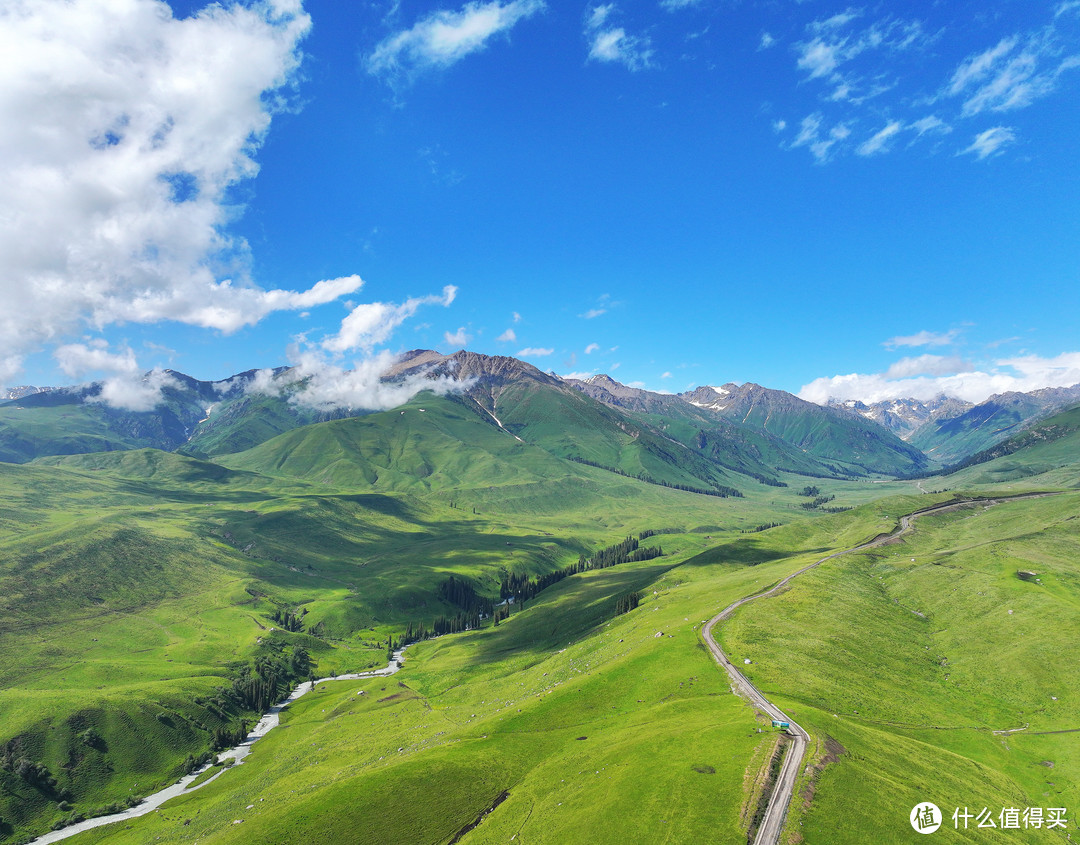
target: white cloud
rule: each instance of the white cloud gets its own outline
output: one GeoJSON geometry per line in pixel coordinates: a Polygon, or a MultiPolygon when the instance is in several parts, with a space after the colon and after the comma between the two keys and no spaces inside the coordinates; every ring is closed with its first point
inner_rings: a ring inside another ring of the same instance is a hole
{"type": "Polygon", "coordinates": [[[366,67],[370,74],[386,76],[391,79],[410,78],[423,71],[448,67],[470,54],[484,49],[489,39],[496,34],[507,31],[521,20],[529,17],[547,8],[542,0],[514,0],[504,4],[496,0],[487,3],[469,2],[459,11],[439,10],[422,19],[409,29],[391,35],[378,44],[367,60],[366,67]]]}
{"type": "Polygon", "coordinates": [[[662,8],[668,11],[676,11],[697,5],[701,0],[661,0],[660,5],[662,8]]]}
{"type": "Polygon", "coordinates": [[[464,348],[468,345],[470,338],[466,331],[465,327],[460,327],[457,331],[452,333],[448,331],[444,333],[444,340],[446,345],[453,348],[464,348]]]}
{"type": "Polygon", "coordinates": [[[862,156],[869,156],[887,151],[889,142],[900,132],[903,127],[899,121],[892,121],[870,138],[857,147],[856,152],[862,156]]]}
{"type": "Polygon", "coordinates": [[[295,76],[301,57],[298,47],[311,22],[295,3],[212,5],[186,20],[175,20],[167,4],[153,0],[14,0],[0,5],[0,218],[0,250],[4,263],[0,284],[0,360],[9,379],[25,355],[85,330],[126,322],[174,321],[228,332],[255,323],[274,310],[306,310],[360,286],[356,277],[319,283],[308,291],[262,290],[248,278],[248,246],[224,231],[238,211],[229,190],[258,171],[254,157],[295,76]]]}
{"type": "Polygon", "coordinates": [[[440,304],[447,308],[453,301],[458,290],[454,285],[445,286],[441,294],[411,298],[400,304],[376,302],[356,305],[342,321],[339,331],[321,342],[321,346],[329,352],[342,354],[355,350],[370,352],[375,346],[385,342],[399,325],[414,314],[419,307],[429,304],[440,304]]]}
{"type": "Polygon", "coordinates": [[[101,338],[91,340],[88,344],[80,343],[68,344],[58,347],[54,352],[54,357],[62,372],[73,379],[80,379],[91,373],[133,373],[138,371],[138,364],[133,350],[126,346],[120,352],[110,352],[108,342],[101,338]]]}
{"type": "Polygon", "coordinates": [[[975,136],[971,144],[958,154],[973,153],[980,161],[996,154],[1004,147],[1016,141],[1015,128],[998,126],[984,131],[975,136]]]}
{"type": "Polygon", "coordinates": [[[138,412],[150,411],[162,401],[162,392],[164,388],[179,385],[170,374],[156,368],[145,375],[122,374],[106,379],[98,396],[89,398],[85,401],[99,401],[112,407],[138,412]]]}
{"type": "Polygon", "coordinates": [[[517,352],[517,357],[521,358],[528,357],[541,357],[548,356],[554,353],[554,348],[541,348],[527,347],[517,352]]]}
{"type": "Polygon", "coordinates": [[[884,375],[886,379],[908,378],[921,375],[948,375],[964,372],[970,372],[974,370],[974,366],[958,357],[948,357],[928,354],[915,357],[905,357],[892,364],[884,375]]]}
{"type": "Polygon", "coordinates": [[[499,342],[510,342],[512,343],[517,341],[516,333],[513,328],[508,328],[495,339],[499,342]]]}
{"type": "Polygon", "coordinates": [[[470,383],[457,381],[448,375],[432,379],[422,372],[402,380],[384,381],[382,377],[395,362],[395,356],[385,350],[359,361],[355,361],[349,370],[332,363],[313,351],[299,352],[294,350],[293,370],[289,371],[289,378],[278,381],[279,390],[287,390],[291,384],[300,386],[290,397],[290,402],[319,410],[332,410],[338,408],[376,410],[383,410],[399,406],[423,390],[431,390],[441,395],[466,389],[470,383]]]}
{"type": "Polygon", "coordinates": [[[591,353],[599,350],[600,348],[599,344],[595,343],[591,343],[585,348],[584,353],[587,354],[591,354],[591,353]]]}
{"type": "Polygon", "coordinates": [[[920,21],[904,21],[887,17],[859,29],[848,26],[863,15],[860,10],[850,9],[826,19],[812,22],[807,28],[812,37],[795,45],[797,67],[806,73],[808,80],[820,80],[828,84],[832,90],[827,99],[834,101],[849,101],[856,104],[877,96],[892,87],[893,82],[882,82],[889,74],[877,69],[855,71],[850,67],[857,58],[876,53],[896,54],[924,46],[933,39],[924,32],[920,21]]]}
{"type": "Polygon", "coordinates": [[[845,124],[837,124],[822,134],[823,117],[821,113],[816,113],[807,116],[801,121],[799,133],[788,147],[792,149],[804,146],[808,148],[818,163],[824,163],[829,159],[834,145],[845,140],[850,134],[850,130],[845,124]]]}
{"type": "Polygon", "coordinates": [[[787,127],[787,122],[782,119],[777,119],[773,121],[772,126],[774,132],[779,133],[784,131],[787,127]]]}
{"type": "Polygon", "coordinates": [[[655,52],[648,37],[630,35],[621,27],[608,26],[608,21],[616,11],[616,5],[612,3],[591,8],[586,18],[585,25],[585,33],[590,43],[588,58],[604,62],[616,62],[624,64],[631,72],[650,67],[655,52]]]}
{"type": "Polygon", "coordinates": [[[520,322],[522,320],[520,313],[516,312],[516,311],[512,313],[512,320],[515,324],[520,322]]]}
{"type": "MultiPolygon", "coordinates": [[[[943,375],[918,375],[914,377],[890,377],[889,373],[879,374],[852,374],[816,379],[802,388],[797,395],[809,401],[823,403],[831,399],[856,399],[868,402],[910,397],[926,401],[942,394],[978,403],[995,394],[1009,391],[1028,392],[1046,387],[1066,387],[1080,383],[1080,352],[1068,352],[1050,359],[1033,355],[995,360],[989,371],[972,369],[943,375]]],[[[945,364],[940,362],[940,368],[947,371],[945,364]]]]}
{"type": "Polygon", "coordinates": [[[777,39],[768,32],[763,32],[760,38],[758,50],[765,50],[770,48],[777,43],[777,39]]]}
{"type": "Polygon", "coordinates": [[[162,401],[162,389],[178,384],[172,376],[158,369],[144,374],[140,369],[133,350],[126,346],[116,352],[111,351],[106,340],[98,338],[85,343],[64,344],[55,350],[54,357],[62,371],[72,379],[81,379],[91,374],[104,375],[99,394],[88,397],[85,401],[106,404],[114,407],[132,411],[150,411],[162,401]]]}
{"type": "Polygon", "coordinates": [[[1022,41],[1018,35],[1003,39],[995,46],[968,58],[957,68],[946,89],[946,96],[966,96],[961,112],[965,116],[973,116],[985,111],[1001,112],[1024,107],[1054,91],[1061,75],[1066,71],[1080,66],[1080,55],[1071,55],[1061,59],[1062,48],[1052,27],[1022,41]]]}
{"type": "Polygon", "coordinates": [[[897,336],[885,341],[882,345],[888,348],[929,346],[933,347],[949,345],[955,342],[960,333],[959,329],[953,329],[943,333],[932,332],[925,330],[909,336],[897,336]]]}
{"type": "Polygon", "coordinates": [[[615,9],[615,3],[597,5],[591,9],[586,20],[586,27],[589,29],[597,29],[603,27],[609,16],[615,9]]]}
{"type": "Polygon", "coordinates": [[[631,72],[650,67],[654,51],[651,46],[651,40],[646,36],[632,36],[627,34],[622,27],[596,33],[592,38],[588,58],[606,62],[618,62],[624,64],[631,72]]]}
{"type": "Polygon", "coordinates": [[[670,371],[667,371],[662,374],[660,378],[663,379],[671,379],[673,374],[670,371]]]}
{"type": "Polygon", "coordinates": [[[934,115],[930,115],[913,122],[908,127],[915,130],[920,137],[928,133],[946,134],[952,131],[952,127],[934,115]]]}

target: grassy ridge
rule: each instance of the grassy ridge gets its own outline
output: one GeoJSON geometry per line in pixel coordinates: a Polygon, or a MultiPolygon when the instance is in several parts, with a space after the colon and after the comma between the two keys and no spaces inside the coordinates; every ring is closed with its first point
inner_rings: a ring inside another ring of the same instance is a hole
{"type": "MultiPolygon", "coordinates": [[[[917,802],[931,799],[950,814],[957,806],[987,807],[1072,806],[1080,795],[1080,770],[1069,734],[1050,744],[1035,733],[1080,727],[1080,668],[1059,658],[1080,646],[1080,584],[1073,562],[1080,551],[1080,539],[1073,520],[1079,500],[1073,494],[925,517],[903,542],[859,555],[843,556],[803,576],[782,596],[741,609],[721,634],[734,660],[751,659],[747,676],[811,731],[832,736],[847,750],[822,773],[800,831],[807,842],[907,841],[906,815],[917,802]],[[1037,570],[1042,583],[1021,580],[1017,570],[1037,570]],[[1026,732],[1005,737],[993,732],[1026,727],[1026,732]],[[876,808],[853,814],[851,807],[876,808]]],[[[999,841],[982,829],[979,840],[999,841]]],[[[1034,831],[1024,841],[1042,841],[1034,831]]]]}

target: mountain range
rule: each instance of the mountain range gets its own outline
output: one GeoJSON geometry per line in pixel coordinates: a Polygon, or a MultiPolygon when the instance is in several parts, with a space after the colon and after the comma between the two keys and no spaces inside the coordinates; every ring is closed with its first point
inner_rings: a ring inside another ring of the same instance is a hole
{"type": "MultiPolygon", "coordinates": [[[[440,401],[460,404],[488,424],[558,456],[661,483],[718,491],[738,486],[741,476],[766,484],[779,484],[778,473],[789,472],[814,477],[910,476],[963,461],[1056,412],[1080,401],[1080,386],[994,395],[978,405],[942,396],[929,401],[900,399],[868,404],[852,400],[819,405],[753,383],[704,386],[679,394],[659,393],[624,385],[604,374],[581,380],[545,373],[519,359],[460,351],[451,355],[416,349],[401,356],[382,378],[390,383],[419,378],[453,380],[459,388],[440,401]]],[[[269,374],[276,389],[255,388],[258,371],[250,370],[220,381],[203,381],[171,370],[159,404],[150,411],[122,410],[102,401],[100,384],[55,388],[18,387],[7,390],[8,401],[0,403],[0,461],[20,463],[46,456],[146,448],[176,451],[201,458],[244,452],[283,434],[317,423],[368,415],[364,409],[315,410],[296,401],[297,386],[283,367],[269,374]]]]}

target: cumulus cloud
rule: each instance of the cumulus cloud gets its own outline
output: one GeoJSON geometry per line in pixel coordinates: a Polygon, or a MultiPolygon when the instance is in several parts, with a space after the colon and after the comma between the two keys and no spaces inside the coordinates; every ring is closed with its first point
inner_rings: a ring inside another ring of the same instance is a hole
{"type": "Polygon", "coordinates": [[[932,332],[925,330],[909,336],[897,336],[887,340],[882,344],[887,348],[929,346],[934,347],[948,345],[955,342],[960,333],[959,329],[953,329],[943,333],[932,332]]]}
{"type": "Polygon", "coordinates": [[[455,348],[463,348],[468,345],[470,338],[466,331],[465,327],[460,327],[457,331],[452,333],[448,331],[444,333],[444,341],[447,346],[455,348]]]}
{"type": "Polygon", "coordinates": [[[98,393],[86,397],[86,401],[104,403],[114,407],[132,411],[150,411],[162,401],[162,389],[178,384],[172,376],[157,368],[145,374],[140,369],[133,350],[126,346],[115,352],[111,350],[106,340],[98,338],[85,343],[75,343],[62,345],[55,350],[54,357],[62,371],[72,379],[80,379],[91,374],[105,374],[98,393]]]}
{"type": "Polygon", "coordinates": [[[434,378],[425,373],[418,373],[402,380],[384,380],[383,376],[390,370],[397,357],[385,350],[353,362],[348,368],[330,362],[313,350],[293,351],[293,366],[284,379],[264,380],[262,390],[272,395],[288,393],[293,404],[324,411],[343,409],[385,410],[396,407],[408,401],[422,390],[430,390],[440,395],[463,390],[468,384],[445,375],[434,378]]]}
{"type": "MultiPolygon", "coordinates": [[[[397,358],[387,350],[375,350],[374,346],[387,341],[397,327],[423,305],[441,305],[447,308],[454,300],[457,288],[447,285],[441,294],[411,298],[402,303],[370,303],[357,306],[343,319],[339,331],[320,341],[310,342],[302,337],[288,349],[291,368],[279,373],[266,369],[257,371],[243,386],[244,392],[285,397],[294,404],[319,410],[346,409],[384,410],[404,403],[424,389],[443,394],[464,389],[468,384],[446,376],[432,378],[424,371],[402,379],[384,380],[397,358]],[[359,357],[351,358],[353,352],[361,353],[359,357]]],[[[463,326],[456,336],[446,332],[447,342],[453,346],[466,346],[468,337],[463,326]]]]}
{"type": "Polygon", "coordinates": [[[977,159],[982,160],[992,156],[1000,152],[1002,148],[1016,141],[1016,133],[1014,128],[1010,127],[997,126],[984,131],[975,136],[971,144],[959,153],[961,155],[970,153],[975,155],[977,159]]]}
{"type": "Polygon", "coordinates": [[[587,354],[591,354],[591,353],[599,350],[600,348],[599,344],[595,343],[591,343],[585,348],[584,353],[587,354]]]}
{"type": "Polygon", "coordinates": [[[831,399],[856,399],[871,403],[889,399],[909,397],[926,401],[942,394],[978,403],[995,394],[1009,391],[1028,392],[1047,387],[1067,387],[1080,383],[1080,352],[1070,352],[1051,358],[1032,355],[994,360],[989,368],[977,369],[959,359],[945,359],[930,355],[898,362],[888,372],[875,374],[849,374],[817,379],[802,387],[798,395],[809,401],[823,403],[831,399]]]}
{"type": "Polygon", "coordinates": [[[499,342],[508,342],[512,343],[517,341],[516,331],[512,328],[508,328],[495,339],[499,342]]]}
{"type": "Polygon", "coordinates": [[[180,386],[170,374],[156,368],[144,375],[122,374],[107,379],[102,383],[101,392],[95,397],[90,397],[86,401],[99,401],[114,407],[139,412],[151,411],[162,401],[162,391],[167,387],[180,386]]]}
{"type": "Polygon", "coordinates": [[[628,34],[624,28],[611,25],[609,21],[617,10],[614,3],[594,7],[586,14],[585,27],[585,35],[589,42],[589,59],[604,62],[622,63],[632,72],[650,67],[655,51],[648,36],[636,36],[628,34]]]}
{"type": "Polygon", "coordinates": [[[518,323],[522,320],[520,313],[516,312],[512,312],[512,320],[514,324],[518,323]]]}
{"type": "Polygon", "coordinates": [[[554,353],[554,348],[545,348],[527,347],[517,352],[517,357],[521,358],[526,357],[541,357],[548,356],[554,353]]]}
{"type": "Polygon", "coordinates": [[[455,300],[457,289],[454,285],[444,286],[442,294],[410,298],[399,304],[378,302],[356,305],[342,322],[338,332],[322,341],[321,346],[329,352],[341,354],[354,350],[370,352],[375,346],[386,342],[397,327],[416,312],[423,305],[438,304],[448,307],[455,300]]]}
{"type": "Polygon", "coordinates": [[[459,11],[439,10],[422,19],[409,29],[391,35],[378,44],[367,59],[366,66],[369,73],[392,79],[409,79],[424,71],[449,67],[470,54],[484,49],[493,36],[507,31],[520,21],[545,9],[545,3],[540,0],[516,0],[506,3],[493,0],[487,3],[469,2],[459,11]]]}
{"type": "Polygon", "coordinates": [[[175,19],[168,5],[158,0],[13,0],[0,6],[0,220],[0,253],[5,259],[0,288],[5,306],[0,313],[0,378],[11,379],[27,354],[91,328],[99,330],[118,323],[172,321],[229,332],[257,322],[273,311],[310,309],[360,287],[357,276],[323,281],[304,291],[263,290],[248,277],[248,246],[225,231],[238,210],[229,197],[230,188],[258,173],[255,157],[275,113],[284,105],[301,58],[299,44],[311,25],[298,3],[268,2],[209,6],[188,19],[175,19]]]}

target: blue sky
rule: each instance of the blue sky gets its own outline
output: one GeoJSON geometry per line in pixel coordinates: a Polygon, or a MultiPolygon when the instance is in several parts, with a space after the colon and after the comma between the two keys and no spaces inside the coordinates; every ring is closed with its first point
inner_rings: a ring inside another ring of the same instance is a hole
{"type": "Polygon", "coordinates": [[[700,384],[753,381],[820,400],[952,393],[976,401],[994,392],[1080,382],[1080,167],[1080,1],[877,4],[706,1],[591,4],[542,2],[368,3],[287,0],[203,9],[203,4],[144,0],[8,3],[0,13],[0,49],[14,59],[0,70],[0,217],[10,222],[0,240],[7,313],[0,317],[0,383],[54,384],[101,378],[130,382],[152,367],[171,367],[204,379],[289,363],[332,373],[371,372],[380,355],[419,347],[514,355],[559,374],[606,372],[627,383],[676,392],[700,384]]]}

